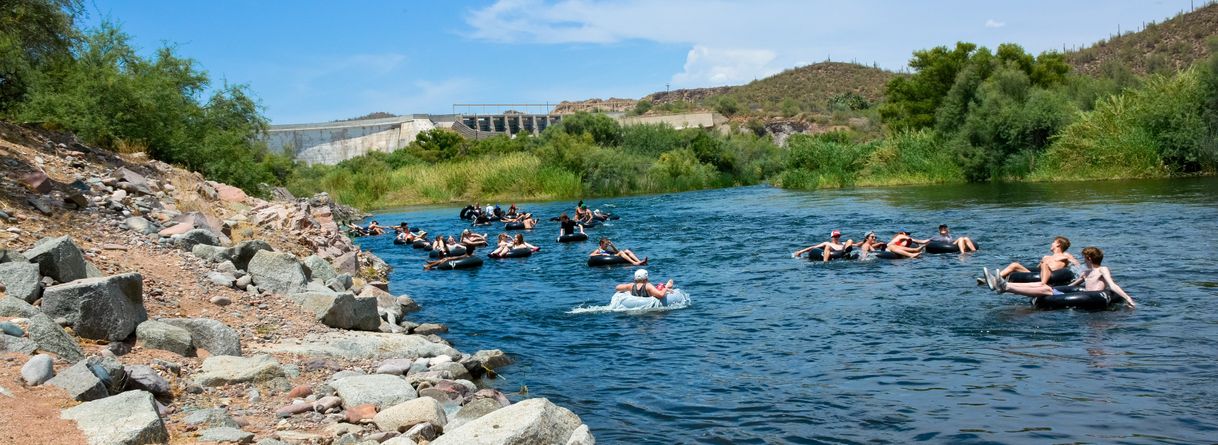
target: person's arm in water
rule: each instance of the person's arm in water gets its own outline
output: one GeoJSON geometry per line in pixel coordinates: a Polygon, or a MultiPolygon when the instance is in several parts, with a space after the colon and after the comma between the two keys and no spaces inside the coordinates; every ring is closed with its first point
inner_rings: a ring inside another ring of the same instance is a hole
{"type": "Polygon", "coordinates": [[[1109,288],[1115,293],[1124,299],[1127,306],[1131,308],[1136,307],[1136,303],[1133,300],[1112,278],[1110,274],[1110,270],[1106,267],[1102,267],[1098,270],[1102,273],[1102,278],[1109,288]]]}
{"type": "Polygon", "coordinates": [[[819,249],[817,248],[823,249],[830,243],[826,242],[822,242],[797,251],[791,255],[794,257],[799,257],[808,252],[814,249],[819,249]]]}

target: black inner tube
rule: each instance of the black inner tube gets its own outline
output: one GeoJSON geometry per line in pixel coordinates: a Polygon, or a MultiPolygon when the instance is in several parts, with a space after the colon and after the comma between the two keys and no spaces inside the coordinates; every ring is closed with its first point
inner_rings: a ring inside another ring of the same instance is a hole
{"type": "Polygon", "coordinates": [[[525,230],[525,223],[516,221],[518,222],[510,222],[506,223],[504,229],[507,230],[525,230]]]}
{"type": "Polygon", "coordinates": [[[482,258],[475,256],[471,256],[458,260],[445,262],[435,267],[435,269],[442,270],[448,270],[467,269],[479,267],[483,265],[483,261],[482,258]]]}
{"type": "MultiPolygon", "coordinates": [[[[1054,271],[1050,275],[1048,282],[1049,286],[1059,286],[1068,284],[1075,279],[1075,275],[1073,271],[1068,268],[1064,267],[1054,271]]],[[[1032,283],[1041,281],[1041,277],[1039,272],[1013,272],[1005,279],[1009,282],[1020,283],[1032,283]]]]}
{"type": "Polygon", "coordinates": [[[590,267],[615,265],[622,264],[630,264],[626,259],[616,255],[594,255],[588,257],[587,263],[590,267]]]}
{"type": "MultiPolygon", "coordinates": [[[[467,253],[467,248],[463,245],[457,245],[455,246],[450,246],[448,249],[448,256],[458,256],[463,255],[467,253]]],[[[432,249],[428,256],[431,258],[441,258],[443,254],[438,250],[432,249]]]]}
{"type": "Polygon", "coordinates": [[[492,258],[522,258],[531,256],[534,253],[532,249],[527,247],[518,247],[510,250],[506,253],[501,255],[494,255],[493,252],[489,256],[492,258]]]}
{"type": "Polygon", "coordinates": [[[588,240],[588,236],[583,233],[572,233],[574,234],[560,235],[556,241],[562,243],[584,241],[588,240]]]}
{"type": "Polygon", "coordinates": [[[1105,310],[1121,300],[1108,291],[1089,291],[1077,286],[1058,286],[1054,288],[1062,294],[1047,296],[1037,297],[1032,300],[1032,305],[1039,309],[1060,309],[1105,310]]]}
{"type": "MultiPolygon", "coordinates": [[[[830,260],[839,259],[858,259],[858,254],[853,252],[853,245],[844,249],[832,250],[829,257],[830,260]]],[[[808,251],[808,260],[823,261],[824,257],[824,250],[819,248],[808,251]]]]}

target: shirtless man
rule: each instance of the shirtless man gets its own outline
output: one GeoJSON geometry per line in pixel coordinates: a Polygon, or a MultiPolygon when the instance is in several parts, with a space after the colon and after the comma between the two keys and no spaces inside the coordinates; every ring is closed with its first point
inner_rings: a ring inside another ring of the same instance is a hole
{"type": "Polygon", "coordinates": [[[965,236],[959,237],[952,237],[947,224],[941,224],[938,228],[938,235],[932,237],[926,240],[913,240],[916,242],[923,244],[933,241],[943,242],[953,244],[958,248],[960,252],[967,252],[976,251],[977,247],[970,237],[965,236]]]}
{"type": "Polygon", "coordinates": [[[815,249],[822,249],[822,262],[828,262],[832,253],[838,251],[848,248],[855,244],[852,240],[848,240],[844,243],[840,243],[841,234],[839,230],[833,230],[831,233],[831,240],[813,245],[795,252],[792,255],[792,257],[799,257],[808,252],[815,249]]]}
{"type": "MultiPolygon", "coordinates": [[[[1043,257],[1038,267],[1041,284],[1047,285],[1049,279],[1053,272],[1068,266],[1071,264],[1078,265],[1080,264],[1075,256],[1066,252],[1070,246],[1070,242],[1065,236],[1056,236],[1050,246],[1051,254],[1043,257]]],[[[1013,262],[995,275],[999,278],[1006,279],[1012,272],[1032,272],[1019,262],[1013,262]]],[[[983,267],[983,274],[989,273],[983,267]]]]}
{"type": "MultiPolygon", "coordinates": [[[[1081,283],[1085,283],[1084,289],[1088,291],[1110,291],[1124,299],[1127,307],[1132,308],[1136,306],[1132,298],[1112,279],[1110,271],[1107,267],[1101,266],[1104,254],[1098,247],[1085,247],[1082,252],[1086,264],[1086,268],[1081,276],[1069,285],[1077,286],[1081,283]]],[[[997,293],[1008,292],[1031,297],[1058,295],[1062,292],[1044,283],[1008,283],[1005,279],[991,275],[987,273],[987,278],[997,293]]]]}

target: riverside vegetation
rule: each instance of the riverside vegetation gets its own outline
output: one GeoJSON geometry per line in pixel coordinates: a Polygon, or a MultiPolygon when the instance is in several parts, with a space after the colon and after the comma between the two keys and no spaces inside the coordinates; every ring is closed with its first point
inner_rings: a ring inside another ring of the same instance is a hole
{"type": "MultiPolygon", "coordinates": [[[[992,181],[1097,179],[1215,174],[1218,157],[1218,61],[1213,55],[1185,69],[1139,76],[1125,59],[1090,62],[1087,75],[1071,71],[1068,55],[1049,52],[1034,56],[1012,43],[993,50],[963,42],[913,53],[911,75],[892,76],[878,101],[847,92],[819,91],[814,97],[829,97],[827,104],[806,104],[769,98],[763,103],[730,94],[708,98],[711,107],[730,113],[776,107],[782,117],[806,110],[830,110],[843,121],[854,115],[883,125],[816,135],[794,135],[781,148],[772,143],[760,121],[736,126],[729,135],[656,126],[621,126],[603,114],[575,114],[538,136],[467,141],[443,129],[426,132],[408,146],[390,153],[372,153],[332,166],[307,166],[269,152],[260,137],[269,125],[252,93],[241,84],[213,87],[206,72],[168,46],[148,57],[141,56],[116,24],[81,30],[73,20],[82,8],[78,0],[18,0],[0,10],[0,117],[73,132],[85,142],[120,152],[142,152],[264,197],[270,186],[285,186],[300,196],[326,190],[341,202],[365,208],[475,200],[539,200],[679,191],[769,182],[785,188],[806,189],[829,187],[992,181]]],[[[810,96],[793,90],[788,95],[806,102],[810,96]]],[[[800,71],[777,75],[785,79],[800,71]]]]}

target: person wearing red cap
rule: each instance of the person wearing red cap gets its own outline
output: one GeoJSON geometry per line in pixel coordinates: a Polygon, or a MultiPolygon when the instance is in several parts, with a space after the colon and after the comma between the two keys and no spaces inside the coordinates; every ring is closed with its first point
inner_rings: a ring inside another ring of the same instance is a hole
{"type": "Polygon", "coordinates": [[[819,243],[797,251],[792,254],[792,257],[799,257],[808,252],[815,249],[820,249],[823,251],[822,256],[822,262],[828,262],[833,252],[842,251],[856,244],[852,240],[848,240],[844,243],[840,242],[841,235],[840,231],[835,229],[831,233],[831,237],[830,241],[819,243]]]}

